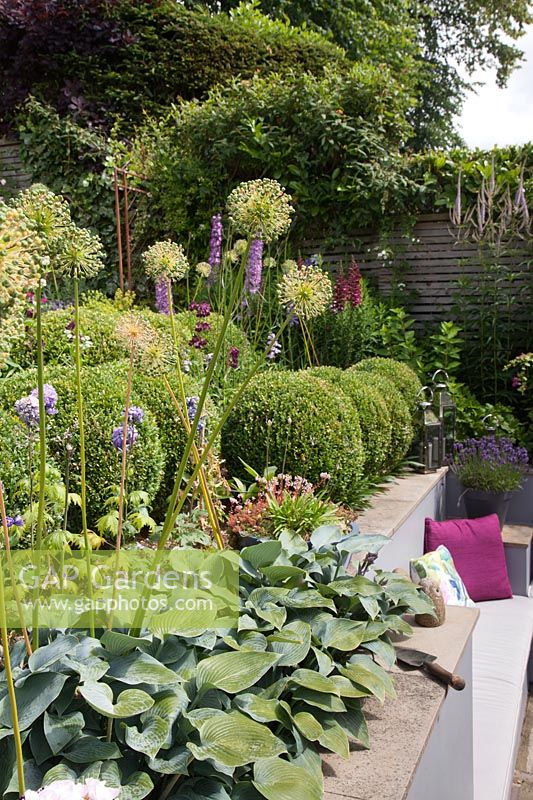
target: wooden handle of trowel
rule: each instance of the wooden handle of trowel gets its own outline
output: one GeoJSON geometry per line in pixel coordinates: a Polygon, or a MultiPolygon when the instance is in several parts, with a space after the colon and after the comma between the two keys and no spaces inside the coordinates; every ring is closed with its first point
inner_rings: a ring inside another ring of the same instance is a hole
{"type": "Polygon", "coordinates": [[[447,685],[456,690],[460,691],[464,689],[466,684],[463,678],[450,672],[435,662],[426,662],[425,667],[429,673],[440,680],[447,685]]]}

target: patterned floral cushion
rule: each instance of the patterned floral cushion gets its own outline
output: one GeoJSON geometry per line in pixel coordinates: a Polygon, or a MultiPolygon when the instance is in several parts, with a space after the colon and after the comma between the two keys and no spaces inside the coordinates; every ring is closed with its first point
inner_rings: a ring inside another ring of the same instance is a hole
{"type": "Polygon", "coordinates": [[[427,577],[438,585],[446,605],[467,606],[471,607],[475,605],[469,596],[464,583],[456,569],[451,554],[445,546],[441,545],[437,549],[411,561],[411,577],[416,582],[427,577]]]}

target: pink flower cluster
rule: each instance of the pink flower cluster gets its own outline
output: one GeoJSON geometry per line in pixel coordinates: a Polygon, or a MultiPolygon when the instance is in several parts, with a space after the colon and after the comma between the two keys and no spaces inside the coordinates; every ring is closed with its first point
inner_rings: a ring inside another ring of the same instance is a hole
{"type": "Polygon", "coordinates": [[[83,783],[77,783],[71,780],[61,780],[55,781],[47,786],[42,788],[37,791],[27,790],[25,794],[24,800],[115,800],[120,795],[120,788],[114,788],[106,786],[103,782],[97,779],[89,778],[83,783]]]}
{"type": "Polygon", "coordinates": [[[357,307],[362,303],[362,293],[361,274],[360,269],[356,261],[353,258],[346,276],[342,273],[337,276],[335,284],[332,304],[331,308],[334,313],[338,313],[344,310],[346,306],[357,307]]]}

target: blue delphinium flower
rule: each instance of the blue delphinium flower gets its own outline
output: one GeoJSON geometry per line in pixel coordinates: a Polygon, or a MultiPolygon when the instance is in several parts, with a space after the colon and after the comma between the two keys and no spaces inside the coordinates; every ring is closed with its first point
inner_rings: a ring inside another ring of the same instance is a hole
{"type": "Polygon", "coordinates": [[[282,350],[282,346],[278,340],[274,332],[270,332],[267,337],[266,358],[270,360],[275,360],[282,350]]]}

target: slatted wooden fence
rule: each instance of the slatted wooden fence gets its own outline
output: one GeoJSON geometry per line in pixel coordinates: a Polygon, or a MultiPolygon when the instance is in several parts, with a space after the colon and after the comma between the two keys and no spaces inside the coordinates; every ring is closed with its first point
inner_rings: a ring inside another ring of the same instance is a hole
{"type": "Polygon", "coordinates": [[[0,195],[9,194],[20,189],[25,188],[31,184],[31,177],[25,170],[20,159],[18,143],[12,140],[0,138],[0,195]]]}
{"type": "MultiPolygon", "coordinates": [[[[393,286],[404,284],[406,297],[411,298],[410,311],[419,323],[449,318],[457,296],[459,279],[480,275],[484,269],[477,244],[465,242],[457,243],[457,235],[446,213],[421,215],[411,232],[407,236],[399,232],[388,237],[385,246],[372,231],[355,231],[347,244],[336,246],[320,240],[306,242],[306,253],[321,253],[325,266],[333,272],[348,265],[352,256],[358,261],[363,277],[369,278],[382,294],[389,295],[393,286]]],[[[532,249],[521,240],[513,244],[512,253],[501,257],[500,263],[511,275],[501,281],[502,292],[508,290],[523,295],[520,304],[524,306],[533,301],[527,289],[531,292],[533,263],[532,249]],[[519,272],[520,278],[512,277],[519,272]]]]}

